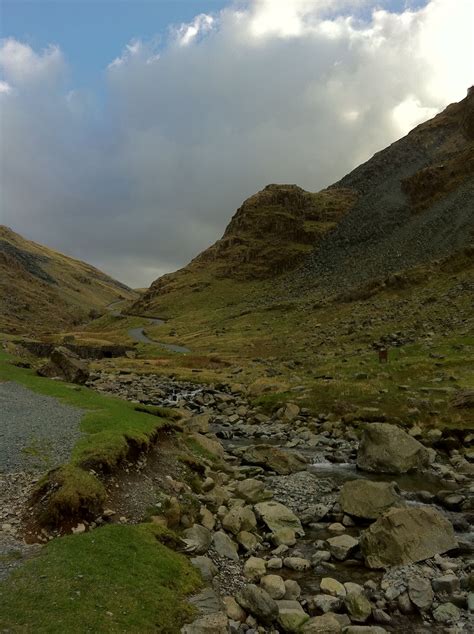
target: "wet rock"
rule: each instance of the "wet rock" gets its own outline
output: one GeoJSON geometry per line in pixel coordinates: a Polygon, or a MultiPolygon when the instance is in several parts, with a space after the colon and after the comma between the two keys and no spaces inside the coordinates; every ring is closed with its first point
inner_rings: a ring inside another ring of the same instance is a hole
{"type": "Polygon", "coordinates": [[[199,524],[195,524],[190,528],[186,529],[183,533],[183,541],[185,542],[187,551],[201,555],[207,552],[211,543],[212,537],[210,530],[199,524]]]}
{"type": "Polygon", "coordinates": [[[244,574],[249,580],[253,581],[257,581],[266,574],[266,565],[264,560],[260,558],[256,557],[251,557],[245,562],[244,569],[244,574]]]}
{"type": "Polygon", "coordinates": [[[256,529],[257,520],[250,506],[245,506],[243,507],[234,507],[222,518],[222,525],[224,529],[236,535],[241,531],[246,531],[250,532],[256,529]]]}
{"type": "Polygon", "coordinates": [[[362,436],[357,456],[357,466],[362,470],[371,472],[399,474],[422,468],[429,464],[429,455],[427,449],[419,442],[397,426],[384,423],[373,423],[366,427],[362,436]]]}
{"type": "Polygon", "coordinates": [[[305,535],[299,519],[289,508],[278,502],[272,501],[257,503],[254,508],[256,514],[259,519],[264,522],[271,532],[275,533],[283,528],[289,528],[295,531],[297,535],[301,536],[305,535]]]}
{"type": "Polygon", "coordinates": [[[281,545],[294,546],[296,543],[296,537],[295,532],[292,528],[284,527],[279,529],[272,534],[272,539],[273,543],[277,546],[281,545]]]}
{"type": "Polygon", "coordinates": [[[328,531],[334,533],[340,533],[338,534],[344,533],[346,529],[344,525],[338,522],[337,522],[330,524],[327,528],[328,531]]]}
{"type": "Polygon", "coordinates": [[[329,506],[322,504],[316,504],[306,508],[301,512],[300,517],[302,524],[305,525],[315,522],[318,522],[326,517],[330,510],[329,506]]]}
{"type": "Polygon", "coordinates": [[[210,558],[206,556],[199,556],[191,559],[191,563],[200,571],[201,575],[205,581],[212,581],[213,578],[218,572],[217,568],[210,558]]]}
{"type": "Polygon", "coordinates": [[[362,594],[350,593],[344,598],[344,603],[351,620],[357,623],[365,623],[372,613],[372,607],[370,601],[362,594]]]}
{"type": "Polygon", "coordinates": [[[271,574],[263,576],[260,580],[260,586],[273,598],[277,600],[285,598],[286,591],[286,587],[283,578],[278,575],[271,574]]]}
{"type": "Polygon", "coordinates": [[[323,593],[328,594],[332,596],[339,597],[345,597],[347,593],[344,585],[335,579],[328,577],[326,577],[321,580],[320,585],[320,589],[323,593]]]}
{"type": "Polygon", "coordinates": [[[304,457],[294,452],[284,451],[274,446],[261,444],[249,446],[244,452],[242,458],[244,463],[261,466],[275,472],[280,475],[285,475],[306,469],[307,460],[304,457]]]}
{"type": "Polygon", "coordinates": [[[238,557],[237,548],[236,544],[229,538],[227,534],[222,531],[218,531],[213,535],[212,540],[213,547],[220,556],[226,558],[233,560],[238,561],[238,557]]]}
{"type": "Polygon", "coordinates": [[[309,620],[310,617],[304,611],[301,605],[297,601],[281,600],[277,602],[279,612],[277,622],[279,627],[284,633],[295,634],[301,631],[301,628],[305,622],[309,620]]]}
{"type": "Polygon", "coordinates": [[[307,570],[311,567],[310,561],[304,558],[292,556],[293,557],[287,557],[283,559],[283,565],[287,568],[300,572],[307,570]]]}
{"type": "Polygon", "coordinates": [[[283,566],[283,561],[281,558],[277,557],[272,557],[274,558],[269,559],[267,563],[267,569],[276,570],[281,569],[283,566]]]}
{"type": "Polygon", "coordinates": [[[311,564],[315,567],[319,565],[323,562],[327,562],[331,560],[331,555],[330,551],[328,551],[323,550],[317,552],[312,555],[311,560],[311,564]]]}
{"type": "Polygon", "coordinates": [[[459,608],[452,603],[448,602],[440,605],[433,611],[433,616],[434,620],[438,623],[445,624],[454,624],[459,620],[460,616],[460,612],[459,608]]]}
{"type": "Polygon", "coordinates": [[[241,622],[243,623],[246,619],[247,616],[245,611],[242,608],[237,602],[233,596],[227,596],[222,599],[226,612],[228,618],[234,621],[241,622]]]}
{"type": "Polygon", "coordinates": [[[398,608],[402,614],[409,614],[413,612],[413,606],[411,602],[410,598],[407,592],[403,592],[398,596],[397,600],[398,608]]]}
{"type": "Polygon", "coordinates": [[[254,504],[270,499],[273,495],[271,491],[266,490],[264,482],[254,479],[248,478],[238,483],[236,487],[236,495],[249,503],[254,504]]]}
{"type": "Polygon", "coordinates": [[[249,584],[242,589],[236,596],[236,601],[244,610],[248,612],[261,622],[268,625],[276,620],[279,612],[277,602],[263,589],[253,584],[249,584]]]}
{"type": "Polygon", "coordinates": [[[190,603],[201,613],[208,614],[213,614],[219,612],[222,606],[220,599],[212,587],[207,587],[197,594],[192,596],[190,599],[190,603]]]}
{"type": "Polygon", "coordinates": [[[291,579],[287,579],[284,581],[286,590],[284,598],[288,600],[295,600],[299,598],[301,594],[301,589],[297,581],[291,579]]]}
{"type": "Polygon", "coordinates": [[[343,584],[347,594],[351,593],[362,594],[364,593],[364,588],[359,584],[352,582],[346,582],[343,584]]]}
{"type": "Polygon", "coordinates": [[[378,608],[375,608],[372,613],[373,619],[376,623],[381,624],[389,624],[393,621],[390,615],[382,609],[378,608]]]}
{"type": "Polygon", "coordinates": [[[334,616],[330,614],[323,614],[325,615],[313,617],[303,625],[302,632],[305,634],[340,634],[342,631],[342,627],[334,616]]]}
{"type": "Polygon", "coordinates": [[[259,543],[258,538],[254,534],[247,531],[242,531],[238,533],[236,538],[238,543],[243,547],[245,551],[250,552],[254,551],[258,547],[259,543]]]}
{"type": "Polygon", "coordinates": [[[329,595],[323,594],[318,594],[313,597],[312,600],[315,608],[323,613],[332,612],[338,612],[341,608],[343,604],[343,599],[340,597],[333,597],[329,595]]]}
{"type": "Polygon", "coordinates": [[[440,577],[434,578],[432,581],[432,587],[435,593],[444,594],[451,596],[455,593],[460,590],[460,582],[459,578],[452,574],[444,575],[440,577]]]}
{"type": "Polygon", "coordinates": [[[392,509],[383,515],[366,530],[362,533],[360,541],[361,550],[367,565],[371,568],[380,568],[417,562],[427,559],[435,555],[449,551],[457,546],[452,525],[441,513],[434,509],[426,507],[408,508],[392,509]]]}
{"type": "Polygon", "coordinates": [[[331,554],[337,559],[341,561],[346,559],[355,551],[359,544],[358,540],[354,538],[349,535],[340,535],[327,540],[331,554]]]}
{"type": "Polygon", "coordinates": [[[401,497],[397,494],[394,483],[382,482],[373,482],[363,479],[359,479],[346,482],[343,486],[340,493],[339,502],[342,510],[350,515],[360,518],[367,519],[376,519],[391,507],[401,502],[401,497]]]}
{"type": "Polygon", "coordinates": [[[420,577],[414,577],[409,580],[408,587],[408,595],[413,604],[421,610],[425,610],[430,608],[433,602],[433,592],[430,580],[420,577]]]}

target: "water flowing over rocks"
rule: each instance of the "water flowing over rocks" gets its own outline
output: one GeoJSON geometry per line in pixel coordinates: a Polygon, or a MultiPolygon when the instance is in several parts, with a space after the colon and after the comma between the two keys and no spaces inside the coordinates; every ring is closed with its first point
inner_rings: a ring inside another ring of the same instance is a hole
{"type": "Polygon", "coordinates": [[[468,458],[474,438],[466,433],[455,446],[449,443],[449,432],[416,430],[417,440],[402,427],[374,421],[343,422],[336,415],[314,415],[299,406],[285,406],[270,414],[257,408],[243,386],[202,386],[161,377],[126,374],[116,376],[104,374],[93,375],[88,383],[101,391],[149,405],[172,406],[181,412],[184,434],[211,448],[218,461],[205,460],[200,493],[195,494],[199,512],[191,526],[177,526],[197,568],[218,599],[211,614],[202,614],[182,632],[281,633],[285,632],[378,634],[386,632],[453,634],[474,631],[473,611],[474,605],[473,541],[470,530],[474,507],[472,462],[468,458]]]}

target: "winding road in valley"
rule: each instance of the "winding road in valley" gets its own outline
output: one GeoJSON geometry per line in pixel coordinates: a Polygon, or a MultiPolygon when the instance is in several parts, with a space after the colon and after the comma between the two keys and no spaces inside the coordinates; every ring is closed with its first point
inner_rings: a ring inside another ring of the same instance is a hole
{"type": "MultiPolygon", "coordinates": [[[[192,351],[189,348],[175,344],[171,344],[154,340],[148,337],[145,333],[144,327],[136,327],[128,330],[129,337],[136,342],[156,345],[173,352],[180,353],[188,353],[192,351]]],[[[113,317],[118,317],[122,316],[122,312],[117,306],[122,303],[123,300],[119,300],[108,305],[107,308],[113,317]]],[[[149,325],[161,325],[166,323],[165,320],[158,318],[146,318],[149,325]]]]}

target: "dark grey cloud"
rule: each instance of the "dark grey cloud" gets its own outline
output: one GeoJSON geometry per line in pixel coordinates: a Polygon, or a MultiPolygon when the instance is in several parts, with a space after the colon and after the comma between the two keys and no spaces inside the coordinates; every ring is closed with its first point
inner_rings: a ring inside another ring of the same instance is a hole
{"type": "Polygon", "coordinates": [[[425,8],[400,14],[378,11],[363,23],[350,15],[353,8],[373,3],[303,0],[281,3],[259,0],[239,9],[232,7],[215,16],[198,16],[194,22],[171,31],[167,42],[158,52],[148,42],[131,42],[105,72],[107,104],[99,110],[92,95],[65,91],[67,64],[58,48],[37,52],[16,40],[4,40],[0,49],[1,152],[0,156],[1,222],[31,238],[87,260],[132,285],[143,286],[162,273],[178,268],[220,236],[233,212],[245,198],[270,182],[295,182],[312,191],[323,188],[453,100],[462,98],[472,79],[473,46],[470,29],[473,6],[470,0],[431,0],[425,8]]]}

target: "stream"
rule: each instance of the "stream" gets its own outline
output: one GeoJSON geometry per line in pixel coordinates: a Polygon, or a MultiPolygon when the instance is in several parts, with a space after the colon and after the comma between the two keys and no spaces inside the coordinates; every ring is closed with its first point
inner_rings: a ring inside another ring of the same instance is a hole
{"type": "MultiPolygon", "coordinates": [[[[274,572],[299,583],[302,593],[302,604],[310,611],[315,609],[305,603],[307,598],[321,596],[320,583],[326,577],[363,586],[373,606],[391,620],[379,621],[387,631],[415,634],[457,632],[474,632],[472,618],[466,608],[466,592],[454,594],[453,599],[463,610],[458,620],[461,630],[451,630],[433,621],[432,612],[441,602],[438,597],[424,616],[411,604],[406,591],[406,580],[414,576],[423,579],[439,578],[451,570],[465,584],[474,555],[474,535],[472,527],[472,474],[463,476],[459,473],[456,458],[471,441],[468,436],[458,444],[459,449],[447,451],[441,444],[435,451],[436,460],[426,471],[393,475],[360,471],[356,465],[359,440],[354,428],[329,421],[324,413],[316,416],[302,409],[292,421],[285,420],[283,410],[265,416],[243,393],[235,394],[223,386],[205,386],[152,375],[143,376],[131,375],[114,377],[105,373],[95,380],[94,388],[103,392],[153,405],[178,407],[188,411],[190,416],[204,414],[203,433],[219,439],[227,453],[230,464],[241,471],[241,477],[261,479],[273,495],[273,499],[291,509],[303,524],[305,533],[290,550],[291,556],[302,557],[312,563],[310,568],[300,572],[285,567],[274,572]],[[345,482],[356,479],[394,483],[404,505],[408,507],[430,507],[448,518],[453,525],[458,547],[445,555],[405,566],[392,566],[386,571],[367,568],[359,551],[342,561],[329,556],[327,539],[342,533],[335,531],[334,524],[344,523],[343,533],[357,539],[372,521],[354,520],[342,513],[338,501],[341,488],[345,482]],[[278,475],[266,462],[272,448],[305,457],[307,464],[302,470],[292,470],[286,475],[278,475]],[[264,444],[263,463],[245,459],[245,451],[264,444]],[[327,507],[321,515],[309,510],[316,506],[327,507]],[[404,603],[397,604],[400,593],[405,595],[404,603]],[[409,612],[402,611],[407,603],[409,612]]],[[[223,560],[219,560],[219,583],[226,593],[232,592],[239,575],[238,566],[233,568],[223,560]]],[[[274,558],[274,548],[263,535],[265,544],[257,553],[257,557],[274,558]]],[[[241,553],[239,565],[243,565],[246,555],[241,553]]],[[[441,598],[442,605],[449,599],[441,598]]]]}

